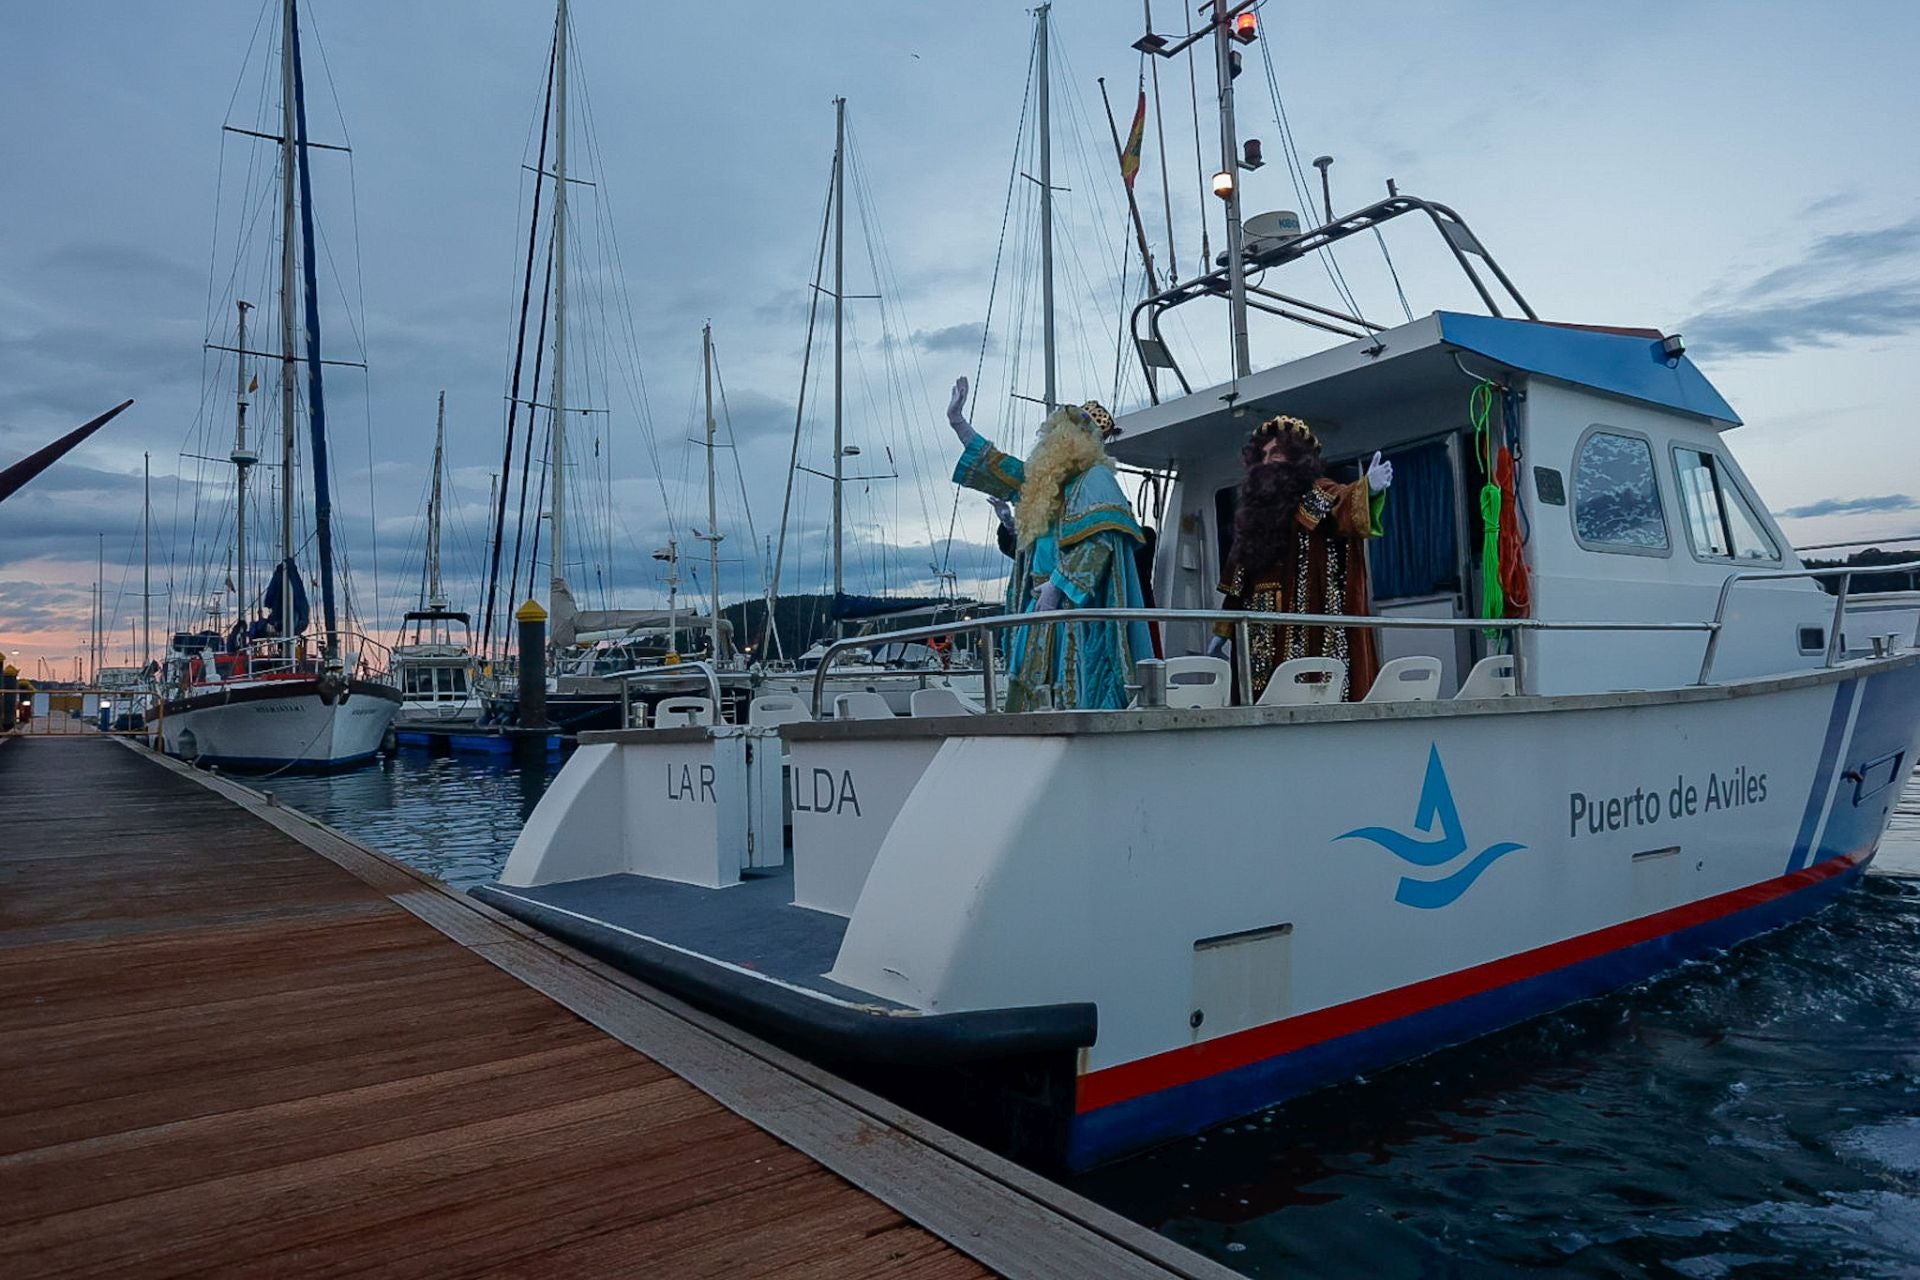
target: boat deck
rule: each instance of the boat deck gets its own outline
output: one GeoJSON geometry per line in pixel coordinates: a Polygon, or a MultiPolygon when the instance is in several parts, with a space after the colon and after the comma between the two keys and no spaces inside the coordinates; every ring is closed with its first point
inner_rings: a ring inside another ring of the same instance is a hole
{"type": "Polygon", "coordinates": [[[719,890],[625,873],[528,888],[488,885],[491,902],[510,897],[579,917],[582,933],[589,928],[627,930],[641,937],[739,966],[809,991],[876,1008],[902,1007],[872,995],[828,980],[849,923],[847,918],[794,905],[792,862],[778,870],[750,873],[739,883],[719,890]]]}
{"type": "Polygon", "coordinates": [[[1226,1276],[1228,1272],[883,1102],[536,934],[251,792],[105,738],[0,740],[0,1229],[0,1273],[261,1274],[779,1275],[960,1277],[981,1275],[1226,1276]]]}

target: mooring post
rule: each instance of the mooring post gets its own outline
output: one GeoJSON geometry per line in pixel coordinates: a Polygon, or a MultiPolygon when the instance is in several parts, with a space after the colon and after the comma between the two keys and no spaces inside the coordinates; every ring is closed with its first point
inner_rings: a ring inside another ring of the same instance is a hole
{"type": "Polygon", "coordinates": [[[19,677],[17,668],[5,664],[5,654],[0,654],[0,731],[12,731],[18,720],[17,710],[19,677]]]}
{"type": "Polygon", "coordinates": [[[547,727],[545,688],[546,669],[545,656],[547,612],[533,599],[528,599],[517,611],[519,656],[518,706],[520,728],[540,730],[547,727]]]}

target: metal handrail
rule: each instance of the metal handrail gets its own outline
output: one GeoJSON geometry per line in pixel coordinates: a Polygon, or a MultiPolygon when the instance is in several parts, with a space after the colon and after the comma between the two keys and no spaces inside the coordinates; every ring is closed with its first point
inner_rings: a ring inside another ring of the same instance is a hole
{"type": "MultiPolygon", "coordinates": [[[[1504,314],[1491,290],[1467,258],[1477,255],[1524,317],[1535,321],[1539,317],[1458,212],[1441,203],[1395,192],[1386,199],[1284,240],[1262,252],[1247,255],[1243,271],[1254,274],[1298,261],[1343,239],[1380,226],[1402,215],[1424,213],[1435,227],[1456,262],[1475,289],[1489,314],[1498,318],[1504,314]]],[[[1128,327],[1141,359],[1151,401],[1160,404],[1157,382],[1142,344],[1143,337],[1157,344],[1185,394],[1193,390],[1162,335],[1160,320],[1165,312],[1201,297],[1227,297],[1230,267],[1223,266],[1174,284],[1134,305],[1128,327]],[[1143,316],[1148,332],[1140,332],[1143,316]]],[[[1360,336],[1289,307],[1307,307],[1323,316],[1332,315],[1372,332],[1383,328],[1360,316],[1338,313],[1255,285],[1250,290],[1285,305],[1248,304],[1286,319],[1353,338],[1360,336]]]]}
{"type": "MultiPolygon", "coordinates": [[[[1836,566],[1821,569],[1737,571],[1728,575],[1721,587],[1712,624],[1713,630],[1705,651],[1697,684],[1709,684],[1729,600],[1735,587],[1743,582],[1838,578],[1840,582],[1835,598],[1833,615],[1829,626],[1823,666],[1831,668],[1836,665],[1842,655],[1841,632],[1852,578],[1857,574],[1871,574],[1885,571],[1888,566],[1836,566]]],[[[1920,620],[1917,620],[1913,644],[1920,648],[1920,620]]]]}
{"type": "MultiPolygon", "coordinates": [[[[1095,621],[1184,622],[1228,622],[1234,626],[1234,663],[1241,690],[1252,689],[1248,636],[1251,625],[1413,629],[1529,631],[1706,631],[1711,645],[1720,625],[1718,621],[1631,622],[1625,621],[1568,622],[1533,619],[1402,618],[1381,616],[1182,609],[1077,608],[972,619],[963,625],[952,624],[887,633],[882,639],[896,641],[969,630],[975,634],[983,681],[983,702],[988,713],[998,710],[992,633],[1016,627],[1095,621]]],[[[853,641],[837,641],[827,647],[814,680],[812,710],[815,719],[821,718],[828,663],[838,650],[852,646],[853,641]]],[[[1525,693],[1524,670],[1519,645],[1513,647],[1515,691],[1525,693]]],[[[865,637],[860,643],[870,643],[876,637],[865,637]]]]}
{"type": "Polygon", "coordinates": [[[721,714],[722,698],[717,672],[712,663],[706,660],[684,660],[678,663],[627,670],[600,677],[618,682],[620,697],[620,728],[630,728],[631,686],[633,682],[691,672],[705,675],[716,718],[721,714]]]}

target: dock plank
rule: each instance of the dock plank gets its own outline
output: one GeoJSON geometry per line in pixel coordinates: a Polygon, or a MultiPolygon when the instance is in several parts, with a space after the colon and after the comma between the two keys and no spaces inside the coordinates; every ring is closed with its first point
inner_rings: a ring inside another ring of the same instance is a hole
{"type": "Polygon", "coordinates": [[[8,826],[0,844],[0,1274],[364,1274],[774,1274],[806,1258],[837,1274],[873,1273],[874,1257],[897,1259],[901,1274],[988,1275],[984,1267],[422,921],[387,895],[420,890],[416,880],[368,855],[359,877],[209,790],[109,741],[80,739],[18,741],[0,757],[8,826]],[[688,1240],[717,1216],[729,1222],[717,1239],[688,1240]],[[875,1233],[904,1242],[876,1255],[875,1233]]]}
{"type": "Polygon", "coordinates": [[[796,1276],[953,1278],[987,1275],[1208,1278],[1231,1274],[478,904],[242,786],[195,774],[105,738],[16,740],[0,757],[7,822],[0,837],[0,1275],[796,1276]]]}

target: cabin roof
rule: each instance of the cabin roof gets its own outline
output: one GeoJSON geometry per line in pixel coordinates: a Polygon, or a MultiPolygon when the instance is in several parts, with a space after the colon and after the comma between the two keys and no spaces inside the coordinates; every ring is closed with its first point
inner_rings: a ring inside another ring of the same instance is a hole
{"type": "Polygon", "coordinates": [[[1122,462],[1151,466],[1223,449],[1236,451],[1252,421],[1280,412],[1299,416],[1318,427],[1399,411],[1417,418],[1463,399],[1471,375],[1504,371],[1542,377],[1734,426],[1741,420],[1688,357],[1667,358],[1657,331],[1588,328],[1544,322],[1438,312],[1418,320],[1258,371],[1232,384],[1203,389],[1127,414],[1111,451],[1122,462]]]}

